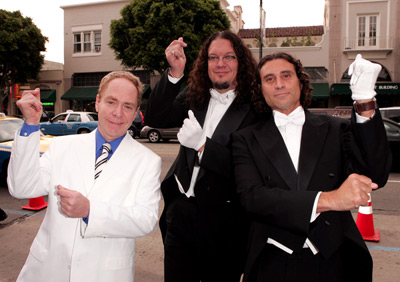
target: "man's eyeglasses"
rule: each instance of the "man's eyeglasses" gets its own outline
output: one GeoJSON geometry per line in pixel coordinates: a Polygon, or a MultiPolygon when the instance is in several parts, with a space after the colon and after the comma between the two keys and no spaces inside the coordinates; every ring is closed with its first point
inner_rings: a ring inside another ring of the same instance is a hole
{"type": "MultiPolygon", "coordinates": [[[[230,63],[234,61],[235,59],[236,61],[236,56],[231,55],[227,55],[222,57],[222,61],[225,63],[230,63]]],[[[215,63],[215,64],[219,62],[220,58],[221,57],[215,56],[208,56],[208,61],[211,63],[215,63]]]]}

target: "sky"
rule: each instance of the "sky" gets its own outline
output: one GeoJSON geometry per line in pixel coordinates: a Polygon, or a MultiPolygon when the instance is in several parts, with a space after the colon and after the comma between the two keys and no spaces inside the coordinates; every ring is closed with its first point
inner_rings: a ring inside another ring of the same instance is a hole
{"type": "MultiPolygon", "coordinates": [[[[64,63],[63,28],[63,10],[59,7],[81,3],[98,2],[103,0],[13,0],[10,1],[0,0],[0,9],[11,11],[20,10],[24,17],[30,17],[38,28],[40,29],[43,35],[49,38],[49,41],[46,45],[45,60],[47,60],[64,63]]],[[[263,8],[266,12],[265,27],[280,27],[323,25],[324,6],[325,0],[263,0],[263,8]]],[[[244,28],[259,28],[260,22],[259,18],[260,4],[260,0],[228,0],[230,11],[237,5],[241,5],[243,12],[243,20],[245,24],[244,28]]]]}

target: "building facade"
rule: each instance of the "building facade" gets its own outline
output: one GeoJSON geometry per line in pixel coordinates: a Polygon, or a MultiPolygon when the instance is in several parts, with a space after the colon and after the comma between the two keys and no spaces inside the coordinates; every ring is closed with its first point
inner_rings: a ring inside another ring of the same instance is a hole
{"type": "MultiPolygon", "coordinates": [[[[324,23],[320,26],[277,28],[266,28],[265,33],[265,45],[260,49],[259,44],[260,40],[259,29],[244,29],[241,5],[230,9],[228,0],[220,0],[221,7],[226,13],[231,22],[231,30],[238,33],[253,53],[254,58],[258,61],[260,57],[274,52],[285,51],[300,59],[312,78],[313,92],[312,107],[351,106],[350,78],[347,74],[348,68],[358,54],[371,61],[380,64],[382,68],[376,87],[378,102],[381,107],[400,105],[400,32],[400,0],[325,0],[324,23]]],[[[108,45],[110,38],[110,24],[112,20],[120,18],[120,10],[131,1],[114,0],[83,4],[62,6],[64,13],[64,68],[53,65],[51,71],[47,62],[40,74],[40,81],[34,82],[24,88],[33,89],[38,86],[45,91],[42,98],[49,103],[47,110],[53,111],[57,114],[68,109],[93,111],[98,86],[102,77],[108,72],[125,68],[115,58],[113,51],[108,45]],[[56,90],[54,99],[54,92],[49,90],[56,90]]],[[[155,85],[159,78],[146,71],[139,70],[134,72],[147,86],[145,90],[149,91],[155,85]]],[[[11,114],[16,114],[15,99],[11,99],[8,110],[11,114]]],[[[253,11],[258,15],[259,11],[253,11]]]]}
{"type": "Polygon", "coordinates": [[[400,27],[400,1],[396,0],[325,0],[324,22],[323,26],[311,27],[302,27],[266,29],[266,46],[260,50],[257,45],[259,41],[259,30],[240,30],[239,33],[251,48],[254,57],[258,60],[261,56],[280,51],[288,52],[301,60],[306,69],[311,75],[314,88],[312,107],[322,107],[348,106],[352,103],[349,85],[350,78],[347,73],[349,65],[353,62],[357,54],[361,54],[364,58],[382,66],[382,70],[378,78],[376,89],[379,106],[386,107],[400,105],[400,35],[398,31],[400,27]],[[312,41],[308,46],[302,43],[312,41]],[[292,42],[300,44],[286,44],[292,42]],[[323,29],[323,35],[319,32],[323,29]]]}

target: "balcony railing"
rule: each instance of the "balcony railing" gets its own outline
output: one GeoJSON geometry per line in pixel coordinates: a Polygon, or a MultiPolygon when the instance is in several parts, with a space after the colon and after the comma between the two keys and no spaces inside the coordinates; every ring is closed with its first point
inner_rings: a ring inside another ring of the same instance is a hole
{"type": "Polygon", "coordinates": [[[352,37],[350,38],[344,38],[343,43],[343,49],[346,50],[370,50],[389,49],[393,49],[393,38],[391,37],[386,37],[364,38],[360,38],[352,37]]]}

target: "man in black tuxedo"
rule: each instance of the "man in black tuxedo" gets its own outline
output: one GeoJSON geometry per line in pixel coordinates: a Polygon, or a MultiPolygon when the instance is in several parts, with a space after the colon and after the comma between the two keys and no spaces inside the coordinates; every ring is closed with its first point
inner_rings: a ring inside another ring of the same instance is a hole
{"type": "Polygon", "coordinates": [[[307,110],[311,97],[310,77],[303,69],[301,62],[286,53],[275,53],[264,57],[259,63],[257,77],[261,91],[254,99],[256,108],[263,116],[259,122],[233,134],[233,161],[236,180],[241,202],[252,221],[251,225],[244,281],[314,281],[372,281],[372,259],[352,217],[350,210],[368,204],[369,194],[372,190],[385,185],[389,174],[391,159],[385,131],[379,110],[375,109],[374,86],[381,67],[366,60],[359,55],[348,71],[353,75],[351,81],[352,97],[355,102],[351,120],[328,116],[314,115],[307,110]]]}
{"type": "Polygon", "coordinates": [[[178,135],[181,146],[177,157],[161,185],[165,205],[160,221],[165,253],[164,266],[165,282],[239,282],[243,272],[248,225],[238,199],[231,162],[231,134],[236,131],[255,122],[256,117],[250,106],[250,98],[253,91],[257,90],[255,83],[256,64],[250,51],[236,34],[228,31],[222,31],[211,35],[202,46],[188,79],[188,87],[179,94],[186,61],[183,38],[173,41],[165,51],[170,68],[163,76],[151,94],[144,122],[153,127],[182,127],[178,135]]]}

